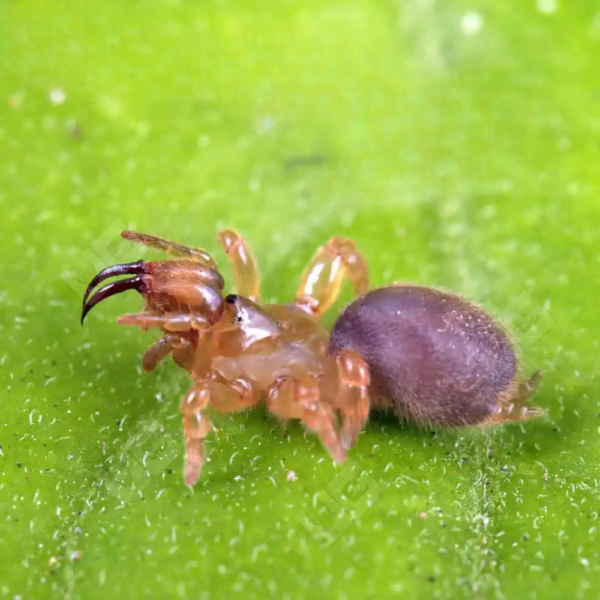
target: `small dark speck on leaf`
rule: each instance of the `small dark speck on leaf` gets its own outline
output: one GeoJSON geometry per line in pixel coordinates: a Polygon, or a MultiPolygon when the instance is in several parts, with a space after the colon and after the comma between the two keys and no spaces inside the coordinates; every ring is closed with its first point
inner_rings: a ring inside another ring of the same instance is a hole
{"type": "Polygon", "coordinates": [[[523,540],[524,541],[528,541],[530,538],[528,534],[523,534],[522,538],[523,540]]]}
{"type": "Polygon", "coordinates": [[[22,468],[22,464],[21,462],[17,462],[17,464],[18,468],[22,468]]]}
{"type": "Polygon", "coordinates": [[[82,132],[80,126],[76,123],[75,123],[70,126],[68,130],[68,134],[72,139],[77,140],[81,139],[82,135],[82,132]]]}
{"type": "Polygon", "coordinates": [[[285,167],[290,170],[295,169],[301,167],[311,167],[320,166],[327,162],[327,156],[320,154],[316,154],[312,155],[308,155],[294,156],[290,158],[285,161],[285,167]]]}
{"type": "Polygon", "coordinates": [[[434,576],[429,576],[427,579],[428,582],[433,583],[436,581],[436,577],[434,576]]]}

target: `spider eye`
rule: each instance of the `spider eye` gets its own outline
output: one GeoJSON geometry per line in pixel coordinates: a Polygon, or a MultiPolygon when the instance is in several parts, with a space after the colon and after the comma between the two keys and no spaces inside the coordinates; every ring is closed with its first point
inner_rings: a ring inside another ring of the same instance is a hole
{"type": "Polygon", "coordinates": [[[229,294],[231,295],[226,296],[224,300],[228,303],[231,304],[235,304],[238,298],[238,296],[234,294],[229,294]]]}

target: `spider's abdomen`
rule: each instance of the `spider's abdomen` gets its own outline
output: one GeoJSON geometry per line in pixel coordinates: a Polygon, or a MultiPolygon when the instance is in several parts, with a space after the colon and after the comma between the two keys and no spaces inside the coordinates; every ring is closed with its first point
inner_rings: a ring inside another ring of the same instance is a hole
{"type": "Polygon", "coordinates": [[[352,302],[342,313],[333,327],[329,345],[329,355],[344,349],[352,349],[360,353],[369,365],[372,383],[371,391],[372,405],[379,408],[392,407],[398,415],[419,423],[441,426],[455,426],[481,423],[492,414],[502,394],[508,391],[516,375],[517,362],[513,346],[503,328],[481,309],[457,296],[421,286],[390,286],[372,291],[352,302]]]}

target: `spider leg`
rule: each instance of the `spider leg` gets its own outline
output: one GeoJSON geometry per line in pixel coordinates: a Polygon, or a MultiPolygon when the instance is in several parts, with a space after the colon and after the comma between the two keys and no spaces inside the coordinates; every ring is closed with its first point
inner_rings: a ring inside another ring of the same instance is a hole
{"type": "Polygon", "coordinates": [[[158,340],[148,348],[144,354],[142,361],[143,368],[147,372],[154,371],[160,362],[164,359],[171,353],[172,348],[171,335],[166,335],[158,340]]]}
{"type": "Polygon", "coordinates": [[[303,274],[296,296],[295,304],[300,307],[318,316],[327,311],[335,302],[340,292],[343,283],[346,278],[350,280],[357,295],[362,295],[368,290],[369,284],[368,268],[364,257],[360,254],[351,240],[334,235],[327,244],[319,248],[311,260],[303,274]]]}
{"type": "Polygon", "coordinates": [[[277,382],[268,390],[266,402],[269,411],[283,419],[300,419],[308,430],[316,432],[334,460],[339,463],[344,462],[346,458],[346,453],[337,433],[335,423],[335,412],[330,404],[321,400],[318,381],[310,377],[298,378],[284,377],[277,382]]]}
{"type": "Polygon", "coordinates": [[[179,334],[167,333],[148,348],[143,357],[142,362],[144,370],[148,372],[155,370],[159,363],[168,356],[171,355],[174,361],[181,367],[187,371],[191,371],[194,360],[198,353],[196,350],[197,343],[193,345],[186,335],[179,334]]]}
{"type": "Polygon", "coordinates": [[[512,393],[505,399],[500,401],[500,407],[498,411],[482,423],[482,426],[498,424],[523,420],[545,416],[546,410],[536,407],[525,406],[534,394],[542,379],[543,375],[542,371],[536,371],[529,379],[516,385],[512,393]]]}
{"type": "Polygon", "coordinates": [[[247,298],[258,303],[259,295],[259,281],[258,270],[255,258],[244,239],[235,230],[224,230],[218,233],[219,242],[223,247],[232,266],[234,285],[238,294],[247,298]]]}
{"type": "Polygon", "coordinates": [[[144,330],[152,328],[160,328],[168,332],[188,332],[194,330],[200,331],[207,329],[210,325],[208,321],[201,316],[187,313],[168,313],[160,315],[142,312],[143,313],[126,314],[118,317],[117,322],[122,325],[137,326],[144,330]]]}
{"type": "Polygon", "coordinates": [[[333,357],[328,357],[326,363],[321,385],[323,395],[342,416],[341,440],[346,451],[354,445],[368,418],[370,407],[369,393],[370,375],[367,363],[357,352],[350,350],[343,350],[333,357]]]}
{"type": "Polygon", "coordinates": [[[185,457],[184,478],[187,485],[194,485],[199,478],[205,459],[205,440],[211,430],[211,422],[206,410],[211,408],[220,412],[231,412],[245,410],[260,401],[260,393],[249,380],[241,378],[230,381],[214,379],[205,379],[196,382],[181,404],[181,408],[186,449],[185,457]]]}
{"type": "Polygon", "coordinates": [[[132,231],[122,231],[120,236],[134,243],[146,246],[155,249],[163,251],[173,256],[186,257],[206,265],[210,268],[216,270],[217,266],[211,256],[205,251],[199,248],[193,248],[149,234],[132,231]]]}

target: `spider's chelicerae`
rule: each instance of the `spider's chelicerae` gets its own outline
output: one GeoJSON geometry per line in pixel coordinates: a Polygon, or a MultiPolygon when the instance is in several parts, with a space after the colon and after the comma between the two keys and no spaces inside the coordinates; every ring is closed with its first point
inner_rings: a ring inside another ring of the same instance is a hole
{"type": "Polygon", "coordinates": [[[150,235],[127,231],[121,233],[125,239],[168,252],[173,258],[169,260],[121,264],[104,269],[93,278],[84,295],[82,318],[103,299],[127,290],[137,290],[147,303],[142,313],[120,316],[119,324],[161,329],[162,335],[143,355],[144,370],[151,371],[168,355],[192,377],[193,385],[181,403],[186,447],[184,480],[191,486],[198,480],[205,457],[204,441],[211,429],[209,409],[225,412],[244,410],[265,399],[267,409],[282,419],[300,419],[309,430],[316,432],[335,461],[342,462],[363,428],[371,409],[391,409],[401,418],[432,426],[456,426],[493,424],[539,416],[543,410],[525,407],[541,376],[538,372],[525,381],[511,340],[502,327],[483,310],[460,297],[426,287],[410,285],[393,285],[369,291],[368,265],[351,240],[336,236],[318,250],[302,276],[295,300],[290,304],[259,305],[259,273],[249,248],[237,232],[228,229],[218,235],[230,261],[237,294],[223,295],[224,282],[212,257],[204,250],[188,247],[150,235]],[[334,304],[345,278],[351,282],[358,297],[341,313],[330,334],[319,324],[319,317],[334,304]],[[133,276],[106,284],[91,295],[94,288],[109,277],[121,275],[133,276]]]}

